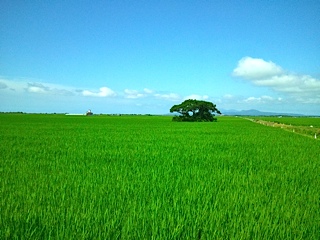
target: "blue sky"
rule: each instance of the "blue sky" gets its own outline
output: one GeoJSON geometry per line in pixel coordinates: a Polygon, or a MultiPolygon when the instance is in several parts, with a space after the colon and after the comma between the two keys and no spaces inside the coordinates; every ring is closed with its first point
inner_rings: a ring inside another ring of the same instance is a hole
{"type": "Polygon", "coordinates": [[[221,110],[234,109],[255,109],[266,111],[313,114],[320,114],[320,1],[151,1],[28,1],[2,0],[0,14],[0,111],[47,112],[83,113],[89,108],[95,113],[142,113],[163,114],[168,113],[171,106],[189,98],[211,101],[221,110]]]}

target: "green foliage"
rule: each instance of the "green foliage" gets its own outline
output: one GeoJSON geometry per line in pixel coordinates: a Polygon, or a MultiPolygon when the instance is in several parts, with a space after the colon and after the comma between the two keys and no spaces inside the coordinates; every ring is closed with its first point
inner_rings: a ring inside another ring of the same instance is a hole
{"type": "Polygon", "coordinates": [[[172,120],[175,121],[182,122],[180,121],[195,122],[209,122],[216,121],[217,119],[213,117],[215,112],[219,114],[221,114],[221,113],[216,107],[216,105],[210,102],[199,100],[189,99],[187,100],[186,100],[180,104],[172,106],[170,110],[171,113],[176,112],[180,114],[179,116],[174,116],[172,120]]]}
{"type": "Polygon", "coordinates": [[[204,123],[178,124],[170,121],[170,117],[133,117],[92,116],[26,115],[0,115],[0,239],[320,239],[319,177],[320,173],[319,141],[291,133],[278,128],[267,127],[240,118],[220,117],[217,124],[204,123]]]}

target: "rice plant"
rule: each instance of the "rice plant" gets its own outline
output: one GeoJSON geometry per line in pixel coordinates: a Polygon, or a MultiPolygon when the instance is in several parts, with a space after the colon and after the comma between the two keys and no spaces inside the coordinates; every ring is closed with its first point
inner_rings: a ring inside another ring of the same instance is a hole
{"type": "Polygon", "coordinates": [[[0,115],[0,157],[0,184],[0,239],[231,239],[320,239],[320,167],[319,142],[276,128],[267,127],[240,118],[230,117],[219,117],[217,123],[200,123],[172,122],[170,117],[148,116],[92,116],[34,115],[0,115]]]}

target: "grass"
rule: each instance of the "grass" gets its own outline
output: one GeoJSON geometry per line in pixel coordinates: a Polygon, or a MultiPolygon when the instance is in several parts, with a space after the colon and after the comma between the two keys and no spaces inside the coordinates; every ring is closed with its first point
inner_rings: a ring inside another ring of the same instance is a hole
{"type": "Polygon", "coordinates": [[[266,127],[240,118],[220,117],[217,123],[173,123],[170,117],[140,116],[133,117],[40,115],[0,115],[0,157],[0,190],[0,239],[224,239],[320,239],[320,167],[319,142],[275,128],[266,127]]]}

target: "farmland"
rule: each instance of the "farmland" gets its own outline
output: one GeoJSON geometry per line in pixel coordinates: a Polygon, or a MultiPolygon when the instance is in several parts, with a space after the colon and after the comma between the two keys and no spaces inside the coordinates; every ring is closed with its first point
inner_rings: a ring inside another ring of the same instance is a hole
{"type": "Polygon", "coordinates": [[[315,138],[320,137],[320,117],[266,117],[254,117],[250,119],[258,123],[269,126],[278,127],[282,128],[282,129],[303,135],[308,137],[315,138]]]}
{"type": "Polygon", "coordinates": [[[320,239],[320,141],[275,128],[268,127],[237,117],[219,117],[217,123],[180,123],[171,121],[171,117],[159,116],[66,116],[62,115],[2,114],[0,118],[0,239],[231,239],[320,239]]]}
{"type": "Polygon", "coordinates": [[[255,117],[256,119],[260,119],[273,122],[281,123],[289,125],[300,126],[304,126],[308,127],[312,126],[315,127],[320,128],[320,117],[255,117]]]}

